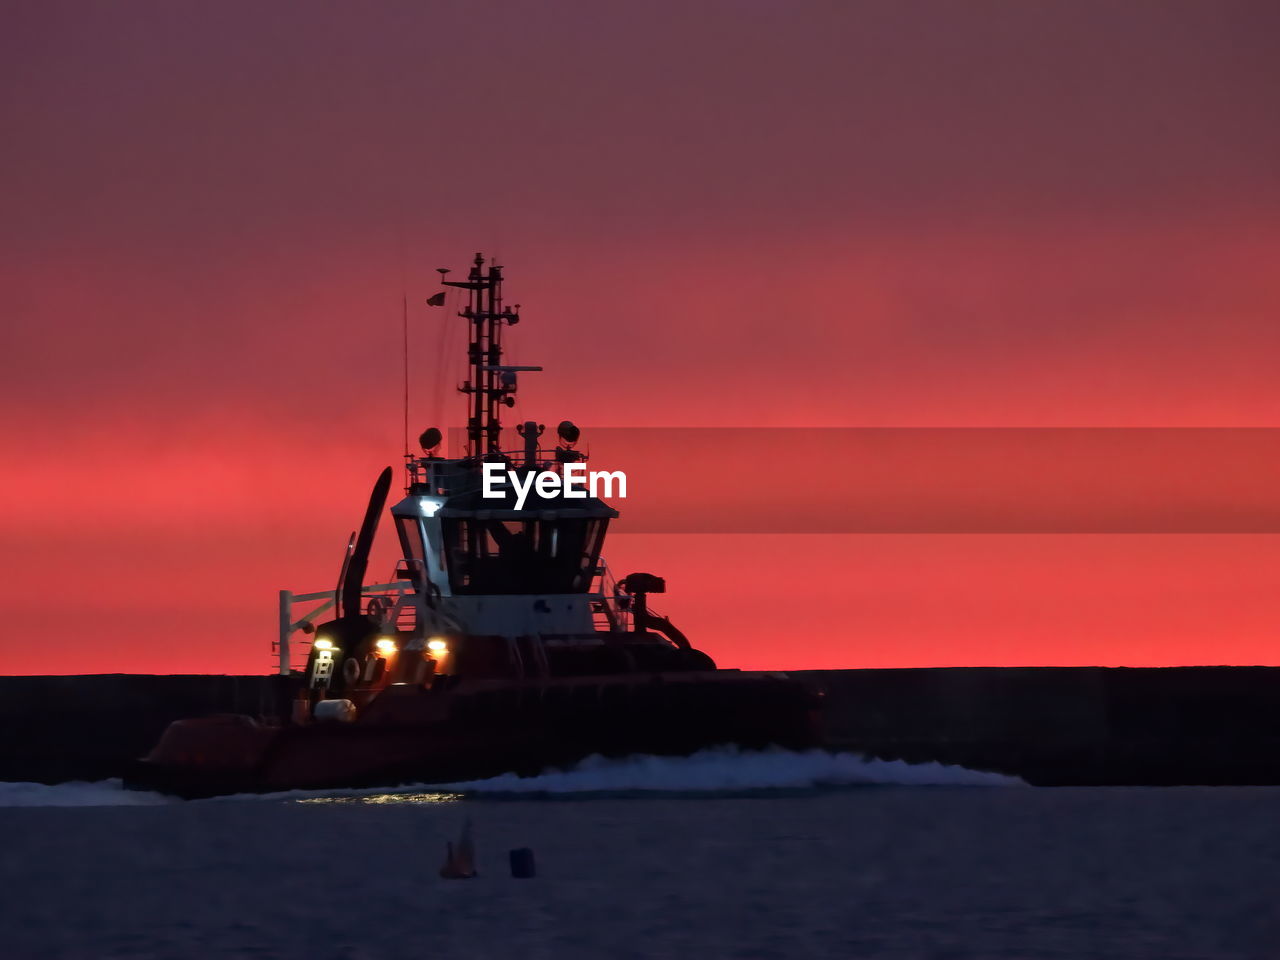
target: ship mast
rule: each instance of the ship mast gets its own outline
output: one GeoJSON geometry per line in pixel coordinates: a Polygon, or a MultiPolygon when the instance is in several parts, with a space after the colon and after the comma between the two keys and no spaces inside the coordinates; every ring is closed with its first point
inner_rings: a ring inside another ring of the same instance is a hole
{"type": "Polygon", "coordinates": [[[466,281],[448,281],[443,279],[446,270],[441,270],[444,285],[469,291],[468,303],[458,315],[469,322],[470,331],[468,355],[470,378],[459,387],[459,391],[470,396],[467,426],[468,456],[483,456],[501,453],[500,406],[514,406],[518,372],[539,371],[542,367],[502,365],[501,337],[503,324],[513,325],[519,322],[518,303],[514,309],[503,307],[501,267],[491,261],[486,269],[485,258],[477,252],[466,281]]]}

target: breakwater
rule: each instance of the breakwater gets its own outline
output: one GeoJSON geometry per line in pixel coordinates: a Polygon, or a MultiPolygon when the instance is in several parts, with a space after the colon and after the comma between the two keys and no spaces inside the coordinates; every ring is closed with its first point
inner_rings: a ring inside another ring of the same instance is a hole
{"type": "Polygon", "coordinates": [[[829,745],[887,759],[940,762],[1011,774],[1038,785],[1079,785],[1280,784],[1280,668],[1218,666],[1162,668],[952,668],[795,672],[823,688],[829,745]]]}
{"type": "MultiPolygon", "coordinates": [[[[830,746],[886,759],[944,762],[1015,775],[1040,785],[1169,784],[1280,784],[1280,667],[1087,668],[946,668],[791,672],[823,691],[826,732],[830,746]]],[[[286,711],[294,680],[273,676],[192,676],[96,675],[0,677],[0,779],[47,782],[118,777],[129,761],[146,753],[169,722],[183,717],[217,713],[279,715],[286,711]]]]}

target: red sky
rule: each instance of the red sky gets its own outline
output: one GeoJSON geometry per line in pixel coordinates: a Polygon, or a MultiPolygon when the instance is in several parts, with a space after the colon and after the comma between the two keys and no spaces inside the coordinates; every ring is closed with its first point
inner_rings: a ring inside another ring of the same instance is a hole
{"type": "MultiPolygon", "coordinates": [[[[525,381],[517,414],[589,427],[1278,427],[1280,152],[1277,9],[1272,3],[741,3],[7,3],[1,40],[0,423],[4,439],[0,533],[6,672],[255,671],[268,667],[276,589],[327,589],[377,471],[400,456],[400,297],[408,291],[414,332],[413,426],[456,425],[461,330],[421,302],[435,290],[435,266],[463,268],[476,249],[501,256],[526,321],[511,336],[512,359],[548,367],[525,381]]],[[[666,574],[670,592],[660,607],[723,664],[755,667],[1077,664],[1275,663],[1280,540],[1276,535],[631,534],[612,539],[610,565],[666,574]]],[[[783,501],[795,463],[771,449],[766,477],[783,501]]]]}

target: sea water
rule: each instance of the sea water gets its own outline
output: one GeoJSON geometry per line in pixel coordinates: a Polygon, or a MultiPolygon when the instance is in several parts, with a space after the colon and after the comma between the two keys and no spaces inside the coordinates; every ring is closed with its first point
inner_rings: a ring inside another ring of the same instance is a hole
{"type": "Polygon", "coordinates": [[[1207,958],[1280,956],[1280,828],[1276,827],[1280,790],[1244,788],[1034,789],[1016,780],[947,767],[866,761],[848,755],[711,752],[687,759],[591,760],[572,772],[426,788],[247,797],[185,803],[104,784],[0,785],[0,817],[9,830],[0,852],[2,954],[18,958],[233,957],[377,960],[384,958],[748,957],[1207,958]],[[467,881],[439,878],[445,847],[470,820],[480,875],[467,881]],[[506,854],[520,846],[534,850],[538,872],[534,879],[512,879],[506,854]]]}

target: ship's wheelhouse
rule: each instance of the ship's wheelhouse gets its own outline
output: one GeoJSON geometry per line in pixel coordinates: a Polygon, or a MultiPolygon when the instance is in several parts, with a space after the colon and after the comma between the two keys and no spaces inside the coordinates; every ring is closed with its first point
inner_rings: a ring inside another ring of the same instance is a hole
{"type": "Polygon", "coordinates": [[[442,517],[443,555],[452,594],[571,594],[588,592],[596,568],[608,519],[533,516],[496,519],[482,515],[442,517]]]}
{"type": "Polygon", "coordinates": [[[609,522],[618,512],[593,497],[567,507],[562,500],[542,499],[534,509],[516,510],[501,501],[493,509],[477,493],[453,497],[410,496],[392,509],[408,574],[419,591],[430,588],[445,596],[535,595],[584,594],[589,592],[600,562],[600,554],[609,522]]]}

